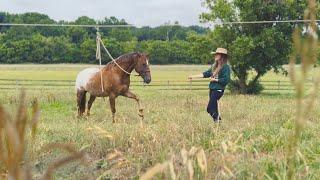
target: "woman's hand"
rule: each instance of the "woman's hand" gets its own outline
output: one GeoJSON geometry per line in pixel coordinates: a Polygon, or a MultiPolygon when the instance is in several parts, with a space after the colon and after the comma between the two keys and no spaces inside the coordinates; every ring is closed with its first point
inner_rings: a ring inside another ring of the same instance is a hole
{"type": "Polygon", "coordinates": [[[214,77],[210,77],[210,82],[218,82],[218,79],[214,77]]]}

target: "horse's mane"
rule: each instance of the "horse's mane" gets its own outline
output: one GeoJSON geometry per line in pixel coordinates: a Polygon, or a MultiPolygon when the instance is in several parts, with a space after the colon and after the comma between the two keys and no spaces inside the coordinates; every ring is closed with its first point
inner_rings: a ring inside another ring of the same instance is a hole
{"type": "MultiPolygon", "coordinates": [[[[132,62],[130,61],[134,60],[135,55],[141,55],[141,53],[137,52],[132,52],[134,53],[129,53],[122,55],[115,59],[116,63],[120,64],[127,63],[132,62]]],[[[110,61],[110,62],[106,64],[106,67],[108,67],[112,65],[115,65],[114,61],[110,61]]]]}

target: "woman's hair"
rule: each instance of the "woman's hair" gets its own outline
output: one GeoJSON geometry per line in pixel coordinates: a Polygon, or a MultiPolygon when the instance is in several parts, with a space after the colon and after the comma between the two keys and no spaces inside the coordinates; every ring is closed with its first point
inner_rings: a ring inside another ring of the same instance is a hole
{"type": "Polygon", "coordinates": [[[227,63],[228,56],[225,54],[219,54],[221,55],[221,59],[216,62],[215,63],[212,69],[212,77],[215,77],[217,74],[218,76],[218,74],[222,68],[223,65],[227,63]]]}

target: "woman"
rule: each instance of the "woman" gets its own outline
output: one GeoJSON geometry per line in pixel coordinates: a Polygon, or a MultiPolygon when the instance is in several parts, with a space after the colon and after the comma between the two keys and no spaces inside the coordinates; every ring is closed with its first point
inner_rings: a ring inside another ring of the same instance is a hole
{"type": "Polygon", "coordinates": [[[214,58],[215,62],[211,67],[210,69],[206,71],[199,75],[192,75],[188,77],[191,80],[195,78],[210,78],[210,82],[209,87],[210,90],[209,95],[210,99],[207,107],[207,111],[210,115],[213,118],[214,122],[219,122],[221,119],[219,115],[218,108],[218,100],[223,96],[224,92],[226,86],[230,80],[230,67],[227,63],[227,50],[223,48],[217,48],[217,51],[210,53],[214,55],[214,58]]]}

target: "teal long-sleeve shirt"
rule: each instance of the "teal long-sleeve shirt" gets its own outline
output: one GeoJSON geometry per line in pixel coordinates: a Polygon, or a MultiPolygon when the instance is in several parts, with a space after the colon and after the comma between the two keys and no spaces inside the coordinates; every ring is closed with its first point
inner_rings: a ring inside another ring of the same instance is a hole
{"type": "MultiPolygon", "coordinates": [[[[230,66],[228,64],[224,64],[222,68],[218,74],[218,82],[210,82],[209,87],[210,89],[217,90],[224,90],[227,84],[229,83],[230,79],[230,71],[231,73],[230,66]]],[[[212,76],[212,64],[211,68],[204,72],[203,73],[204,78],[208,78],[212,76]]]]}

